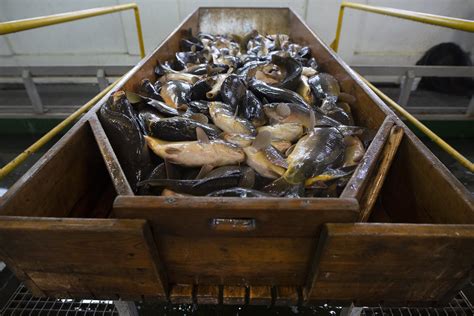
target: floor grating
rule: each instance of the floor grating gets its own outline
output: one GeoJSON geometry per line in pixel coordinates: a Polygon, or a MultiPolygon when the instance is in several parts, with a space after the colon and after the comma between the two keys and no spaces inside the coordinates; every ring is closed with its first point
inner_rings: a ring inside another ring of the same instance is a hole
{"type": "MultiPolygon", "coordinates": [[[[68,299],[38,298],[33,297],[26,287],[21,283],[0,311],[0,316],[85,316],[118,316],[119,314],[112,300],[68,299]]],[[[447,306],[441,307],[422,307],[418,308],[396,307],[363,307],[360,313],[361,316],[474,316],[474,306],[466,295],[461,291],[447,306]]],[[[474,289],[474,284],[471,284],[470,289],[474,289]]]]}

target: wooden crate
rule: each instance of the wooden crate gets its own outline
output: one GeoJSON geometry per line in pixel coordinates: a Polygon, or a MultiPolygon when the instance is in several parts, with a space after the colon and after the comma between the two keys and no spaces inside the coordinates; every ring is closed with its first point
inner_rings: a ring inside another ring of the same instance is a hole
{"type": "Polygon", "coordinates": [[[437,302],[451,297],[471,276],[474,260],[474,213],[472,196],[394,114],[357,77],[348,66],[321,41],[295,13],[286,8],[200,8],[186,19],[157,49],[138,64],[114,89],[136,90],[141,78],[155,79],[153,69],[157,62],[173,58],[183,31],[189,28],[216,33],[252,28],[268,33],[287,32],[294,41],[308,45],[324,71],[331,73],[340,81],[342,90],[357,97],[353,111],[357,124],[378,130],[377,135],[349,184],[339,198],[271,199],[242,199],[230,198],[134,196],[96,114],[106,97],[88,113],[11,188],[0,201],[0,256],[36,295],[169,300],[173,302],[286,305],[311,302],[416,304],[437,302]],[[378,160],[392,125],[403,126],[405,133],[369,223],[356,223],[365,188],[378,168],[378,160]],[[214,219],[244,219],[253,223],[249,226],[216,227],[214,219]]]}

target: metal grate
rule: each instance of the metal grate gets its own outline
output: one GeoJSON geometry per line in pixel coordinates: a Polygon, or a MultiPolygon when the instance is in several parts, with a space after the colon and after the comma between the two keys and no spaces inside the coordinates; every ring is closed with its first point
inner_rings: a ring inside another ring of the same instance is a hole
{"type": "Polygon", "coordinates": [[[402,307],[398,308],[382,307],[366,307],[362,309],[361,316],[432,316],[474,316],[474,308],[472,304],[462,291],[445,307],[430,307],[410,308],[402,307]]]}
{"type": "Polygon", "coordinates": [[[34,298],[25,286],[21,284],[12,295],[0,312],[0,316],[19,316],[23,315],[36,316],[94,316],[118,316],[118,313],[112,301],[108,301],[84,299],[81,300],[71,299],[34,298]]]}

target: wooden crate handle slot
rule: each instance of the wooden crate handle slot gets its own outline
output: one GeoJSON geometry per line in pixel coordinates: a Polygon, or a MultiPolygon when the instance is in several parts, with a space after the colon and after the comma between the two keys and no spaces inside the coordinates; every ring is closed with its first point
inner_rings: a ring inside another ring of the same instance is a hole
{"type": "Polygon", "coordinates": [[[256,219],[246,218],[214,218],[210,220],[210,226],[213,230],[225,232],[245,232],[254,231],[256,228],[256,219]]]}
{"type": "Polygon", "coordinates": [[[379,167],[369,184],[360,203],[360,209],[361,209],[358,221],[361,222],[367,222],[372,212],[374,206],[389,170],[390,170],[391,165],[404,134],[403,128],[395,125],[391,129],[386,143],[379,159],[379,167]]]}

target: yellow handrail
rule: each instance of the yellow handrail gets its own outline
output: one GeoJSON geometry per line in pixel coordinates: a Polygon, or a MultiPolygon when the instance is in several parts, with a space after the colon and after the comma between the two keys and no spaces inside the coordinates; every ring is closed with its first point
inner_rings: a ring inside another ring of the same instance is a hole
{"type": "Polygon", "coordinates": [[[120,78],[103,90],[93,98],[57,125],[11,161],[0,169],[0,180],[7,176],[11,172],[23,162],[32,154],[37,151],[48,142],[55,136],[70,124],[80,117],[84,113],[88,111],[91,108],[101,99],[118,83],[121,78],[120,78]]]}
{"type": "Polygon", "coordinates": [[[399,9],[385,7],[381,7],[348,2],[342,2],[339,13],[335,40],[331,44],[332,49],[337,52],[339,44],[342,27],[343,16],[345,7],[363,11],[386,15],[419,22],[454,29],[470,32],[474,32],[474,21],[470,20],[448,17],[437,15],[418,12],[399,9]]]}
{"type": "Polygon", "coordinates": [[[88,18],[133,9],[135,17],[141,58],[145,57],[145,51],[140,16],[139,9],[136,3],[129,3],[120,5],[96,8],[78,11],[69,12],[46,16],[26,19],[19,20],[0,23],[0,35],[8,34],[22,31],[41,27],[63,23],[88,18]]]}
{"type": "Polygon", "coordinates": [[[467,168],[470,172],[474,172],[474,163],[471,162],[437,135],[433,132],[425,125],[419,121],[412,115],[401,106],[394,101],[377,88],[363,77],[359,75],[360,78],[379,96],[382,100],[393,108],[402,115],[411,123],[421,131],[428,137],[445,151],[462,165],[467,168]]]}

